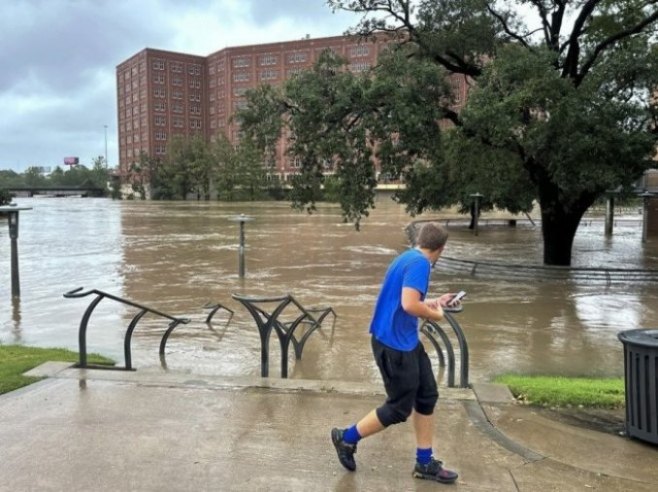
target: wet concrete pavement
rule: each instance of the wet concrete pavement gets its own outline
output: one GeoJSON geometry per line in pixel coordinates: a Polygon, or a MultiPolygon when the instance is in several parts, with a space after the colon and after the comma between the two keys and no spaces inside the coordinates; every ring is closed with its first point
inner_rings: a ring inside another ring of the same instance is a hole
{"type": "Polygon", "coordinates": [[[410,423],[395,426],[358,444],[356,473],[346,472],[338,463],[328,434],[332,427],[350,424],[381,402],[382,390],[378,385],[329,381],[282,380],[251,377],[201,377],[191,374],[141,370],[134,372],[71,369],[64,364],[50,363],[37,369],[35,373],[51,375],[48,379],[0,397],[0,491],[62,490],[73,491],[105,490],[176,491],[198,490],[245,491],[424,491],[446,489],[484,491],[656,490],[658,486],[658,448],[638,442],[550,421],[527,408],[513,403],[504,388],[474,384],[475,391],[442,389],[437,416],[435,454],[461,474],[456,486],[445,486],[411,478],[415,447],[410,423]]]}

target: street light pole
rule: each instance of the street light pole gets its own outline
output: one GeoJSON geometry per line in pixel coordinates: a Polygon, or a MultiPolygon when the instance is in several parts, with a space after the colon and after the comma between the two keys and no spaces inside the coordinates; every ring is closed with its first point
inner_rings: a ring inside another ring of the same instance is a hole
{"type": "Polygon", "coordinates": [[[104,125],[104,137],[105,149],[104,147],[105,152],[104,157],[105,161],[105,165],[106,169],[108,167],[107,152],[107,130],[108,126],[106,125],[104,125]]]}

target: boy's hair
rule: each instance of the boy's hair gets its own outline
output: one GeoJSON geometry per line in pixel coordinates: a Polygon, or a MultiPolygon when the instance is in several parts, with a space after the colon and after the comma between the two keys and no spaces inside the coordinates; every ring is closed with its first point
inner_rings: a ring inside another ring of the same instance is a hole
{"type": "Polygon", "coordinates": [[[448,233],[445,228],[438,224],[430,222],[423,226],[420,231],[417,238],[416,245],[421,248],[425,248],[434,251],[442,247],[446,244],[448,237],[448,233]]]}

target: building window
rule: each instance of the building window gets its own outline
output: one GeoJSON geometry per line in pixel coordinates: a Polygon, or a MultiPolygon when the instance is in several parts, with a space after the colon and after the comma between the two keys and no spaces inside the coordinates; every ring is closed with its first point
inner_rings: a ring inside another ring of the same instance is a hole
{"type": "Polygon", "coordinates": [[[163,87],[155,87],[153,91],[154,97],[159,98],[164,98],[166,94],[165,88],[163,87]]]}
{"type": "Polygon", "coordinates": [[[171,72],[177,73],[181,73],[183,69],[182,68],[182,64],[177,62],[172,62],[170,66],[171,70],[171,72]]]}
{"type": "Polygon", "coordinates": [[[182,78],[179,76],[173,76],[172,79],[172,85],[175,86],[182,86],[182,78]]]}
{"type": "Polygon", "coordinates": [[[192,102],[199,102],[201,101],[201,97],[200,93],[196,92],[193,92],[189,94],[189,100],[192,102]]]}
{"type": "Polygon", "coordinates": [[[198,89],[201,87],[201,83],[200,79],[190,79],[189,83],[189,87],[198,89]]]}
{"type": "Polygon", "coordinates": [[[244,96],[248,89],[249,88],[243,87],[238,87],[233,89],[233,95],[239,97],[244,96]]]}
{"type": "Polygon", "coordinates": [[[165,116],[155,116],[154,120],[154,124],[157,126],[165,126],[166,124],[166,120],[165,116]]]}
{"type": "Polygon", "coordinates": [[[250,57],[238,57],[240,58],[235,58],[232,60],[232,64],[233,68],[240,68],[249,67],[250,65],[250,57]]]}
{"type": "Polygon", "coordinates": [[[367,45],[361,44],[360,45],[354,46],[350,49],[350,56],[353,57],[359,57],[368,56],[369,54],[369,48],[367,45]]]}
{"type": "Polygon", "coordinates": [[[200,115],[201,114],[201,110],[200,105],[196,104],[192,104],[191,106],[190,104],[190,114],[196,115],[200,115]]]}
{"type": "Polygon", "coordinates": [[[278,63],[278,58],[276,55],[272,54],[265,54],[260,57],[260,58],[259,62],[261,66],[272,65],[274,65],[278,63]]]}
{"type": "Polygon", "coordinates": [[[161,130],[159,130],[154,133],[154,139],[157,141],[163,141],[167,139],[167,135],[165,131],[161,130]]]}
{"type": "Polygon", "coordinates": [[[165,82],[165,74],[163,73],[155,73],[153,76],[153,80],[155,84],[164,84],[165,82]]]}
{"type": "Polygon", "coordinates": [[[461,79],[451,78],[450,83],[454,102],[458,104],[462,102],[462,88],[461,79]]]}
{"type": "Polygon", "coordinates": [[[154,104],[154,110],[157,112],[164,112],[166,107],[165,102],[163,101],[156,101],[154,104]]]}
{"type": "Polygon", "coordinates": [[[295,68],[287,69],[286,72],[287,78],[290,78],[302,72],[304,70],[301,68],[297,67],[295,68]]]}
{"type": "Polygon", "coordinates": [[[156,146],[155,144],[155,154],[158,155],[162,155],[166,154],[166,146],[161,144],[157,144],[156,146]]]}
{"type": "Polygon", "coordinates": [[[265,69],[260,72],[260,80],[274,80],[278,78],[278,70],[272,69],[265,69]]]}
{"type": "Polygon", "coordinates": [[[173,121],[173,127],[176,128],[183,128],[184,126],[184,120],[181,118],[174,118],[173,121]]]}
{"type": "Polygon", "coordinates": [[[240,110],[246,108],[248,104],[249,103],[245,100],[235,100],[233,103],[234,111],[240,110]]]}
{"type": "Polygon", "coordinates": [[[197,119],[193,119],[191,120],[190,121],[190,128],[193,129],[201,129],[202,125],[201,124],[201,120],[197,119]]]}
{"type": "Polygon", "coordinates": [[[178,89],[173,89],[172,92],[172,99],[182,99],[183,95],[183,94],[182,90],[178,89]]]}
{"type": "Polygon", "coordinates": [[[358,63],[353,63],[349,65],[348,69],[352,72],[361,72],[369,70],[371,67],[370,63],[364,62],[356,62],[358,63]]]}
{"type": "Polygon", "coordinates": [[[242,82],[249,81],[249,73],[247,72],[237,72],[233,74],[233,81],[236,82],[242,82]]]}
{"type": "Polygon", "coordinates": [[[191,75],[201,75],[201,66],[197,64],[188,64],[188,74],[191,75]]]}
{"type": "Polygon", "coordinates": [[[158,59],[154,59],[152,63],[152,66],[154,70],[164,70],[165,66],[165,64],[164,60],[158,59]]]}
{"type": "Polygon", "coordinates": [[[302,63],[306,62],[308,59],[308,53],[305,51],[296,51],[298,52],[288,53],[287,57],[287,61],[289,64],[302,63]]]}
{"type": "Polygon", "coordinates": [[[172,112],[175,113],[182,113],[183,111],[183,105],[179,103],[174,103],[172,106],[172,112]]]}

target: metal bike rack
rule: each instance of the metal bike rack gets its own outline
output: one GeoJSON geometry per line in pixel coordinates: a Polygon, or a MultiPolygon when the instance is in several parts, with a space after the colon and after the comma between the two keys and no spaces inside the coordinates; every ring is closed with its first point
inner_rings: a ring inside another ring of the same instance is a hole
{"type": "Polygon", "coordinates": [[[186,318],[178,318],[134,302],[123,299],[99,290],[93,289],[83,292],[83,286],[63,294],[65,298],[80,298],[95,294],[96,298],[92,300],[82,316],[79,328],[79,352],[80,360],[77,367],[84,368],[112,369],[117,370],[133,370],[131,356],[131,343],[132,335],[138,323],[145,314],[150,313],[170,320],[168,327],[163,336],[160,343],[159,352],[162,361],[164,358],[165,348],[167,340],[174,328],[180,324],[187,324],[190,320],[186,318]],[[139,311],[133,318],[128,326],[124,339],[124,351],[125,367],[108,366],[88,364],[87,361],[86,335],[89,319],[96,306],[105,298],[139,309],[139,311]]]}
{"type": "Polygon", "coordinates": [[[272,329],[276,332],[281,348],[281,378],[288,378],[288,352],[290,343],[292,342],[297,360],[301,359],[304,346],[311,334],[321,327],[323,321],[329,314],[333,314],[332,334],[337,316],[332,307],[314,308],[305,308],[291,295],[272,297],[250,297],[237,294],[231,296],[243,305],[252,316],[257,325],[261,342],[261,377],[269,377],[269,342],[272,329]],[[296,307],[300,314],[292,322],[280,322],[279,317],[290,304],[296,307]],[[294,335],[296,329],[302,324],[308,325],[308,329],[299,340],[294,335]],[[269,312],[257,304],[274,304],[275,308],[269,312]]]}
{"type": "MultiPolygon", "coordinates": [[[[447,387],[455,387],[455,370],[456,360],[453,345],[449,337],[440,325],[436,321],[426,320],[421,326],[420,331],[426,336],[437,352],[440,367],[446,367],[447,362],[447,387]],[[446,353],[445,356],[441,348],[441,343],[445,348],[446,353]]],[[[451,313],[444,310],[444,318],[449,324],[457,339],[460,357],[460,375],[459,388],[465,388],[469,387],[469,354],[468,345],[462,329],[458,322],[454,318],[451,313]]],[[[453,311],[453,314],[462,310],[457,311],[453,311]]]]}

